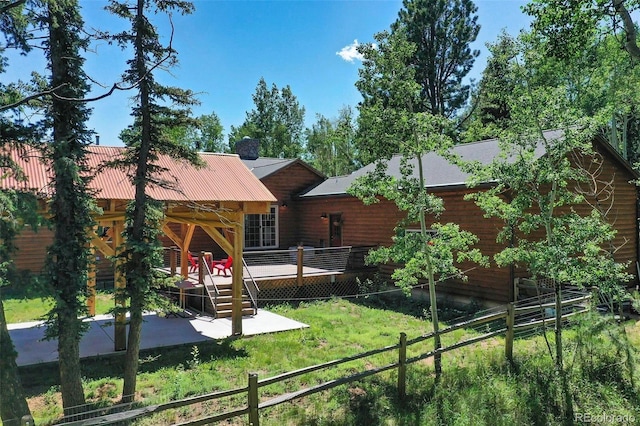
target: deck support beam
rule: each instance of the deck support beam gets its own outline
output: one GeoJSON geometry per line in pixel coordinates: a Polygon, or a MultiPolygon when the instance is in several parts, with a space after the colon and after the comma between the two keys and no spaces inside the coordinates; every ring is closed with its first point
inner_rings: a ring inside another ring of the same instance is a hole
{"type": "Polygon", "coordinates": [[[233,256],[232,279],[232,335],[242,335],[242,311],[243,277],[243,257],[242,259],[244,228],[241,214],[238,220],[234,220],[233,256]]]}

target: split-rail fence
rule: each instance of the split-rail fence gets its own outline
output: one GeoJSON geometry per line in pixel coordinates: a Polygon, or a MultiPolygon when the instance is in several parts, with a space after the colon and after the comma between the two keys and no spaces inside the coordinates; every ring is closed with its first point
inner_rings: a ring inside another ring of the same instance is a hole
{"type": "MultiPolygon", "coordinates": [[[[397,369],[397,386],[399,397],[403,398],[406,393],[406,374],[408,365],[428,358],[439,356],[447,352],[501,335],[505,335],[505,357],[511,361],[513,357],[513,345],[516,334],[521,331],[555,326],[555,300],[547,303],[529,303],[525,306],[515,303],[511,303],[500,309],[467,321],[460,322],[438,331],[440,336],[465,328],[474,329],[479,326],[486,326],[487,332],[413,357],[407,357],[407,348],[435,337],[433,332],[409,340],[404,332],[400,333],[399,342],[393,345],[266,378],[260,379],[257,373],[249,373],[246,386],[154,405],[114,412],[118,407],[105,408],[80,414],[84,419],[70,419],[60,424],[65,426],[121,424],[128,424],[137,419],[154,415],[164,411],[246,394],[246,403],[240,408],[182,423],[179,426],[193,426],[209,424],[247,415],[249,425],[259,426],[261,410],[358,380],[393,369],[397,369]],[[391,351],[397,351],[397,362],[375,368],[367,369],[348,376],[325,382],[261,401],[259,395],[260,388],[310,373],[391,351]],[[110,414],[104,414],[108,409],[110,414]]],[[[563,321],[575,315],[586,312],[589,308],[590,294],[565,292],[566,297],[562,302],[563,321]]]]}

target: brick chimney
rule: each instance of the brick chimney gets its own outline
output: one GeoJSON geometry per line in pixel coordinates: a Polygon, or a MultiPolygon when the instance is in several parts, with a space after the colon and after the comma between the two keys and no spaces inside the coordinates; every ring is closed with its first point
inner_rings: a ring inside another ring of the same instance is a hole
{"type": "Polygon", "coordinates": [[[236,142],[235,149],[236,153],[244,160],[256,160],[259,156],[259,139],[253,139],[246,136],[241,140],[236,142]]]}

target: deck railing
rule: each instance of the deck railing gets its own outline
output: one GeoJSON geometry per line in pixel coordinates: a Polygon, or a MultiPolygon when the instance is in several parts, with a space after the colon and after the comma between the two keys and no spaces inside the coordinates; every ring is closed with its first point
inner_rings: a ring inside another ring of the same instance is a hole
{"type": "MultiPolygon", "coordinates": [[[[212,283],[213,295],[209,285],[203,285],[207,294],[213,305],[214,317],[217,317],[217,300],[220,292],[215,282],[208,262],[204,261],[205,257],[204,252],[202,252],[199,258],[199,270],[200,275],[205,274],[210,278],[208,281],[212,283]]],[[[205,279],[201,275],[200,282],[204,283],[205,279]]]]}
{"type": "Polygon", "coordinates": [[[250,251],[243,252],[243,257],[247,267],[255,278],[293,277],[308,274],[327,274],[344,272],[347,268],[352,247],[350,246],[322,248],[317,248],[305,246],[299,246],[284,250],[250,251]]]}
{"type": "MultiPolygon", "coordinates": [[[[243,252],[243,275],[245,279],[251,279],[255,281],[264,278],[291,277],[296,275],[341,273],[350,270],[362,269],[366,267],[365,260],[366,255],[372,247],[368,246],[358,247],[347,246],[318,248],[305,246],[299,246],[284,250],[267,250],[255,251],[251,250],[243,252]]],[[[181,259],[181,251],[176,247],[167,247],[165,250],[163,267],[169,270],[171,274],[179,274],[179,267],[181,259]]],[[[197,257],[200,263],[206,252],[202,252],[197,257]]]]}
{"type": "Polygon", "coordinates": [[[243,265],[243,276],[247,278],[243,279],[244,286],[246,291],[249,296],[254,314],[257,314],[258,304],[257,300],[260,290],[256,282],[247,266],[245,259],[242,259],[243,265]]]}

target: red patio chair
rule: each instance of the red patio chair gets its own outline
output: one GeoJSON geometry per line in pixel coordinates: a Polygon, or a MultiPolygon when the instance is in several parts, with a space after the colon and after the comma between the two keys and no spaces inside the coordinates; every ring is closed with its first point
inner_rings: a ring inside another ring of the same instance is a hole
{"type": "Polygon", "coordinates": [[[190,265],[189,272],[192,273],[197,271],[198,269],[198,259],[195,258],[191,253],[192,252],[188,252],[188,258],[190,265]]]}
{"type": "Polygon", "coordinates": [[[224,272],[224,276],[227,277],[227,270],[230,274],[233,260],[231,256],[230,256],[226,259],[224,259],[220,261],[214,261],[213,264],[213,269],[217,271],[217,275],[220,275],[221,272],[224,272]]]}

